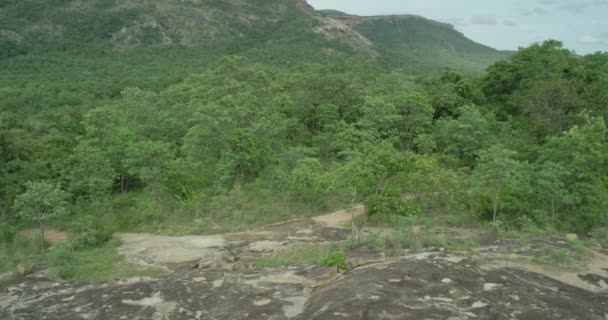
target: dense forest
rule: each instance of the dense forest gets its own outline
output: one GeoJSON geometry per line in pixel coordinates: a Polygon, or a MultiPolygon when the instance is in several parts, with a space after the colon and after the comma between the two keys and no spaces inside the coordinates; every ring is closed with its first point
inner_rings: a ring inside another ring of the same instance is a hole
{"type": "Polygon", "coordinates": [[[11,75],[3,75],[4,84],[0,91],[0,233],[3,244],[10,243],[20,229],[41,224],[101,237],[115,231],[148,231],[174,233],[210,233],[236,229],[318,211],[361,203],[366,205],[370,214],[378,217],[432,215],[458,223],[484,220],[499,228],[549,228],[566,232],[585,233],[608,226],[608,146],[606,125],[608,98],[608,53],[578,56],[554,40],[520,49],[509,59],[492,64],[483,77],[470,78],[448,68],[439,76],[415,76],[392,72],[370,59],[354,58],[331,64],[300,63],[289,67],[250,62],[238,56],[225,56],[197,73],[162,85],[150,86],[151,77],[132,77],[110,89],[103,83],[85,83],[42,77],[38,82],[10,84],[11,75]]]}

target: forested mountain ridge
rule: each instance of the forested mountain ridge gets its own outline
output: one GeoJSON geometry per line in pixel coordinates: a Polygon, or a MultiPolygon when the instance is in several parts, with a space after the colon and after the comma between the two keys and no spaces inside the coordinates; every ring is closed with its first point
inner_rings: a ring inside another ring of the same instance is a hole
{"type": "Polygon", "coordinates": [[[368,39],[381,50],[382,55],[389,65],[399,66],[407,71],[418,72],[440,68],[440,65],[459,66],[459,69],[467,71],[481,70],[501,58],[506,58],[511,54],[507,52],[500,52],[492,48],[475,42],[467,38],[452,25],[435,21],[417,15],[403,15],[373,16],[367,17],[338,15],[331,17],[349,26],[368,39]],[[406,64],[410,62],[416,62],[417,69],[406,64]]]}
{"type": "Polygon", "coordinates": [[[145,48],[205,48],[208,53],[242,54],[252,50],[277,57],[304,49],[308,55],[295,55],[294,60],[336,58],[353,53],[377,58],[388,67],[400,68],[410,72],[436,72],[449,65],[470,72],[479,72],[486,66],[505,55],[493,49],[474,43],[448,25],[417,17],[358,17],[317,12],[303,0],[271,0],[187,1],[165,0],[158,1],[140,0],[119,1],[113,0],[56,0],[52,1],[30,0],[8,0],[0,4],[0,59],[37,51],[66,50],[112,51],[116,52],[145,48]],[[422,56],[430,52],[438,53],[429,57],[422,56]],[[290,46],[293,51],[285,50],[284,46],[290,46]],[[353,25],[353,19],[360,22],[353,25]]]}

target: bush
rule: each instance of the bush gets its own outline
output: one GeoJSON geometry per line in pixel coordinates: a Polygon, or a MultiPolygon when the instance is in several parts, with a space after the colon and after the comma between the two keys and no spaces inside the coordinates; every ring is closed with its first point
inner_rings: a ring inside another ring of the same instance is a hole
{"type": "Polygon", "coordinates": [[[0,271],[12,271],[18,263],[27,262],[36,262],[41,258],[40,253],[40,244],[38,239],[17,235],[12,242],[6,243],[2,246],[0,246],[0,271]]]}
{"type": "Polygon", "coordinates": [[[2,220],[0,220],[0,245],[5,245],[13,241],[15,237],[16,233],[16,231],[13,225],[12,226],[9,222],[2,220]]]}
{"type": "Polygon", "coordinates": [[[115,228],[111,223],[102,221],[93,221],[93,217],[87,216],[81,219],[72,225],[71,227],[69,239],[71,247],[75,250],[80,250],[80,249],[101,247],[107,244],[112,239],[115,228]]]}
{"type": "Polygon", "coordinates": [[[328,256],[320,260],[319,263],[320,266],[335,267],[336,267],[340,270],[347,270],[345,252],[341,249],[335,249],[335,250],[331,252],[328,256]]]}
{"type": "Polygon", "coordinates": [[[75,264],[74,251],[69,243],[56,247],[50,251],[47,257],[49,265],[53,268],[59,277],[63,279],[68,279],[73,277],[75,273],[75,264]]]}
{"type": "Polygon", "coordinates": [[[390,192],[383,194],[374,194],[368,197],[365,202],[367,208],[370,215],[388,216],[393,215],[403,216],[416,215],[421,213],[421,207],[412,201],[403,198],[400,193],[391,194],[390,192]]]}
{"type": "Polygon", "coordinates": [[[296,166],[293,171],[289,174],[288,182],[288,186],[293,198],[304,203],[309,207],[314,208],[325,208],[328,195],[328,180],[322,169],[322,166],[319,160],[310,158],[305,158],[298,161],[296,166]]]}
{"type": "Polygon", "coordinates": [[[327,257],[331,249],[329,245],[321,244],[315,244],[313,245],[305,245],[289,247],[288,249],[271,256],[263,258],[255,263],[256,266],[260,268],[275,268],[298,265],[318,265],[321,260],[327,257]]]}
{"type": "Polygon", "coordinates": [[[585,259],[588,255],[588,252],[584,242],[580,240],[569,240],[568,243],[573,253],[579,258],[585,259]]]}
{"type": "Polygon", "coordinates": [[[594,230],[591,234],[593,238],[597,241],[604,247],[608,247],[608,227],[604,227],[606,228],[601,228],[594,230]]]}
{"type": "Polygon", "coordinates": [[[380,233],[373,233],[369,235],[366,237],[365,242],[368,248],[378,250],[383,249],[385,245],[385,242],[380,233]]]}

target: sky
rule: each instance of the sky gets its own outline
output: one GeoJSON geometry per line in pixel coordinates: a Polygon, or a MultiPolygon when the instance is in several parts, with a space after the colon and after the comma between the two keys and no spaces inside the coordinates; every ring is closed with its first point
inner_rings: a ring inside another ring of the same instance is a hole
{"type": "Polygon", "coordinates": [[[334,9],[357,15],[413,14],[452,24],[472,40],[502,50],[512,50],[548,39],[556,39],[564,42],[564,46],[581,54],[585,54],[600,51],[608,51],[608,0],[308,0],[309,4],[318,9],[334,9]]]}

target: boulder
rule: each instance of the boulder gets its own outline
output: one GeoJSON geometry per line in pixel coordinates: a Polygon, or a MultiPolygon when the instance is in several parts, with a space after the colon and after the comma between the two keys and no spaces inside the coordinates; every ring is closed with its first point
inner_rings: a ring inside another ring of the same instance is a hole
{"type": "Polygon", "coordinates": [[[382,252],[371,251],[371,250],[360,249],[348,252],[346,256],[346,264],[348,269],[353,269],[359,267],[368,265],[373,264],[385,262],[386,260],[385,254],[382,252]]]}
{"type": "Polygon", "coordinates": [[[241,269],[242,266],[237,256],[234,256],[228,253],[222,253],[218,254],[212,255],[207,256],[202,259],[192,267],[193,269],[197,268],[200,269],[211,269],[230,270],[234,270],[241,269]]]}
{"type": "Polygon", "coordinates": [[[26,276],[33,273],[35,271],[36,267],[33,263],[19,263],[16,267],[16,274],[19,276],[26,276]]]}
{"type": "Polygon", "coordinates": [[[279,251],[283,249],[284,249],[284,247],[283,243],[276,241],[256,241],[258,242],[251,243],[248,248],[250,252],[257,253],[271,253],[279,251]]]}
{"type": "Polygon", "coordinates": [[[577,235],[578,234],[569,234],[565,236],[568,241],[575,241],[579,239],[577,235]]]}

